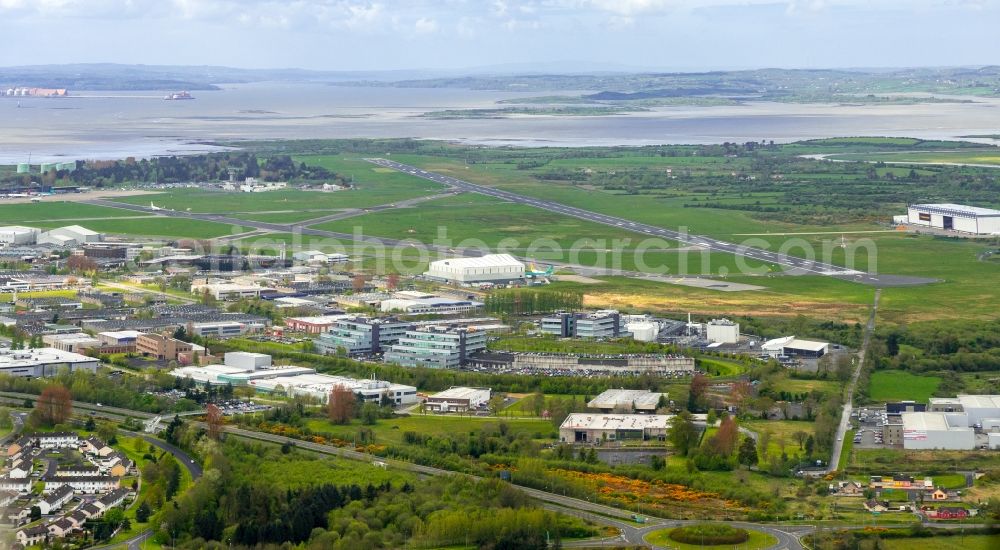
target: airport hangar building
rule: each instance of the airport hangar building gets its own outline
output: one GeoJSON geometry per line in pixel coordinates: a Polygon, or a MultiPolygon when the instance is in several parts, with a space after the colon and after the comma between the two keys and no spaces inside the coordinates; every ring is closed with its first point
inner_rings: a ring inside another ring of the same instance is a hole
{"type": "Polygon", "coordinates": [[[909,205],[907,213],[907,220],[909,224],[980,235],[1000,234],[1000,210],[947,203],[941,204],[927,204],[909,205]]]}

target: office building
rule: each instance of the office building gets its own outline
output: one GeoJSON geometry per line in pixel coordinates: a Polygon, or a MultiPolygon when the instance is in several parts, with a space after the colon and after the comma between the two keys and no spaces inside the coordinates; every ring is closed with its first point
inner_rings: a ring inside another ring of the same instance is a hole
{"type": "Polygon", "coordinates": [[[427,411],[441,413],[463,413],[486,407],[491,399],[491,390],[487,388],[453,387],[426,398],[424,407],[427,411]]]}
{"type": "Polygon", "coordinates": [[[413,328],[413,324],[390,318],[379,319],[364,317],[352,317],[337,320],[327,332],[322,334],[314,343],[318,352],[324,354],[335,355],[342,352],[351,355],[359,355],[381,353],[387,346],[397,343],[405,333],[413,328]]]}
{"type": "Polygon", "coordinates": [[[389,346],[384,356],[385,361],[409,367],[456,368],[467,361],[468,357],[486,349],[487,332],[464,328],[438,327],[431,326],[417,330],[407,330],[396,343],[389,346]]]}
{"type": "Polygon", "coordinates": [[[559,431],[560,441],[566,443],[595,444],[607,441],[644,440],[664,440],[667,432],[672,415],[616,414],[573,413],[569,415],[560,426],[559,431]]]}
{"type": "Polygon", "coordinates": [[[73,371],[82,370],[95,373],[99,364],[97,359],[73,352],[63,351],[49,347],[23,350],[16,350],[4,349],[0,350],[0,374],[33,378],[54,376],[63,368],[73,371]]]}
{"type": "Polygon", "coordinates": [[[641,390],[610,389],[603,392],[586,404],[588,408],[599,410],[606,413],[614,412],[643,413],[651,413],[655,412],[661,400],[666,398],[668,394],[641,390]]]}

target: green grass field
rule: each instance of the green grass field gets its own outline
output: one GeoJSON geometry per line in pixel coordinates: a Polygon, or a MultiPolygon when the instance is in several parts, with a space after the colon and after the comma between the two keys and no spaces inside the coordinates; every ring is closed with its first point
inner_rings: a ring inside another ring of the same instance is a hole
{"type": "Polygon", "coordinates": [[[949,536],[902,538],[885,538],[880,541],[881,547],[887,550],[926,550],[930,549],[939,550],[993,550],[1000,547],[1000,535],[960,535],[949,536]]]}
{"type": "Polygon", "coordinates": [[[976,150],[971,150],[948,152],[909,151],[896,153],[891,152],[879,153],[855,153],[834,155],[829,158],[845,160],[857,160],[907,163],[905,162],[923,163],[1000,165],[1000,151],[995,147],[976,150]]]}
{"type": "MultiPolygon", "coordinates": [[[[12,224],[37,225],[45,222],[45,227],[55,227],[77,223],[83,224],[83,222],[77,222],[57,223],[56,220],[78,220],[90,218],[103,218],[132,217],[140,215],[133,211],[65,201],[59,202],[26,203],[12,204],[0,204],[0,224],[12,224]]],[[[142,197],[135,197],[136,201],[142,197]]]]}
{"type": "MultiPolygon", "coordinates": [[[[364,427],[371,428],[375,436],[375,443],[386,445],[403,445],[403,433],[409,431],[435,436],[441,436],[459,433],[473,433],[488,427],[495,428],[501,421],[507,424],[511,433],[516,434],[524,433],[533,438],[549,439],[555,437],[556,430],[549,420],[523,419],[505,419],[447,415],[415,414],[411,416],[377,421],[377,425],[364,427]]],[[[363,427],[357,420],[349,425],[335,425],[325,420],[314,419],[309,421],[308,426],[312,431],[330,433],[345,440],[351,441],[359,428],[363,427]]]]}
{"type": "Polygon", "coordinates": [[[903,371],[891,370],[873,372],[870,378],[869,395],[872,401],[901,400],[912,400],[925,403],[941,383],[941,378],[933,376],[919,376],[903,371]]]}
{"type": "Polygon", "coordinates": [[[73,224],[78,224],[94,231],[105,233],[146,236],[171,237],[203,239],[222,237],[240,233],[250,230],[250,228],[200,220],[168,217],[119,218],[96,220],[50,220],[34,224],[43,228],[53,228],[73,224]]]}

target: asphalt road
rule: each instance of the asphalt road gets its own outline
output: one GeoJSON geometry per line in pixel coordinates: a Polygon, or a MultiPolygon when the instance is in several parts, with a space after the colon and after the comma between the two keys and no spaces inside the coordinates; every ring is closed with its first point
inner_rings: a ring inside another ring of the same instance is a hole
{"type": "Polygon", "coordinates": [[[381,167],[389,168],[464,191],[482,194],[515,203],[536,207],[547,211],[655,237],[671,240],[716,252],[730,253],[742,258],[785,267],[789,275],[824,275],[875,286],[895,286],[928,283],[930,279],[871,274],[809,259],[801,258],[767,250],[723,241],[703,236],[693,235],[570,206],[559,203],[513,193],[499,189],[475,184],[455,178],[382,158],[364,159],[381,167]]]}
{"type": "Polygon", "coordinates": [[[850,418],[853,407],[853,397],[863,366],[864,358],[874,330],[881,293],[881,289],[876,289],[873,303],[869,318],[866,324],[862,345],[856,356],[856,365],[847,390],[846,398],[831,455],[830,461],[827,468],[827,473],[837,470],[841,456],[845,438],[850,424],[850,418]]]}

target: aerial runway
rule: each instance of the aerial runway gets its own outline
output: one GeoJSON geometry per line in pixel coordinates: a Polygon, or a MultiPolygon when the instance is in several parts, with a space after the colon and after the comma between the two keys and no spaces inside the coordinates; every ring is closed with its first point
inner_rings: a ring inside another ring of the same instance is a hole
{"type": "Polygon", "coordinates": [[[693,235],[553,202],[472,183],[452,177],[382,158],[369,158],[364,160],[382,167],[389,168],[463,191],[477,193],[588,221],[631,231],[637,233],[670,240],[716,252],[728,253],[757,261],[784,266],[790,275],[822,275],[874,286],[902,286],[924,284],[936,281],[931,279],[868,273],[844,267],[757,248],[723,241],[703,236],[693,235]]]}

